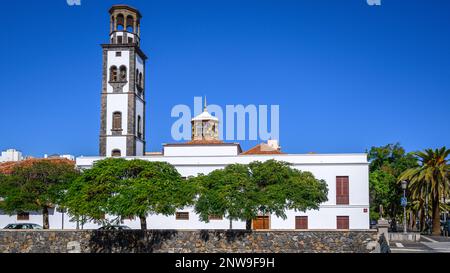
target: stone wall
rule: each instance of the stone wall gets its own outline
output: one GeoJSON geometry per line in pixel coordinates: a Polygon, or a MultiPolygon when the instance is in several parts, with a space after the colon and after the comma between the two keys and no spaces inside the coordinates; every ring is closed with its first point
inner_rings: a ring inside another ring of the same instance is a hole
{"type": "Polygon", "coordinates": [[[383,238],[379,239],[376,231],[265,231],[206,231],[181,231],[171,230],[159,231],[155,230],[143,231],[136,230],[130,231],[99,231],[95,230],[79,231],[50,231],[0,231],[0,253],[308,253],[318,253],[322,252],[329,253],[358,253],[379,252],[387,248],[379,245],[383,238]]]}

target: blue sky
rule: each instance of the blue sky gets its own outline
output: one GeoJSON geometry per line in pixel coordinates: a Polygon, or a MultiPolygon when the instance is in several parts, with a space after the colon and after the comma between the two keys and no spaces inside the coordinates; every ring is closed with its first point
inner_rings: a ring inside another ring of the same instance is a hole
{"type": "MultiPolygon", "coordinates": [[[[162,1],[140,0],[123,1],[140,9],[144,17],[142,21],[142,48],[149,57],[147,73],[147,151],[160,151],[162,143],[173,142],[170,129],[175,119],[170,116],[172,106],[179,104],[193,105],[193,97],[207,95],[210,103],[219,105],[254,104],[280,105],[280,140],[284,151],[292,153],[317,152],[321,153],[362,152],[373,146],[399,142],[409,151],[450,145],[450,0],[382,0],[382,6],[376,7],[367,5],[365,0],[293,0],[168,0],[162,1]]],[[[80,7],[69,7],[64,0],[26,1],[3,2],[3,19],[4,27],[0,49],[2,53],[0,100],[0,149],[17,148],[27,155],[40,156],[47,154],[97,155],[100,120],[100,101],[102,57],[100,44],[108,42],[109,23],[108,8],[118,0],[83,0],[80,7]]],[[[244,150],[256,145],[258,141],[241,142],[244,150]]]]}

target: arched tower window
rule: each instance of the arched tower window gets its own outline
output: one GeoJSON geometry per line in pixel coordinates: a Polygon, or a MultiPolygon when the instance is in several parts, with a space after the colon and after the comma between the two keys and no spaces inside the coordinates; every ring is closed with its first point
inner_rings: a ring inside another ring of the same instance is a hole
{"type": "Polygon", "coordinates": [[[120,68],[120,81],[124,82],[127,81],[127,67],[123,65],[120,68]]]}
{"type": "Polygon", "coordinates": [[[119,14],[116,19],[116,27],[118,31],[122,31],[124,30],[124,26],[125,22],[124,16],[123,14],[119,14]]]}
{"type": "Polygon", "coordinates": [[[114,82],[118,81],[118,71],[116,66],[111,66],[110,71],[110,81],[114,82]]]}
{"type": "Polygon", "coordinates": [[[113,156],[111,157],[121,157],[121,151],[118,149],[114,149],[116,150],[113,150],[111,155],[113,156]]]}
{"type": "Polygon", "coordinates": [[[144,87],[143,78],[143,74],[141,71],[139,74],[139,84],[142,89],[144,87]]]}
{"type": "Polygon", "coordinates": [[[138,131],[137,133],[139,138],[142,138],[142,120],[140,115],[138,115],[138,122],[137,127],[138,131]]]}
{"type": "Polygon", "coordinates": [[[113,115],[113,126],[112,130],[115,131],[121,131],[122,129],[122,116],[121,112],[114,112],[113,115]]]}
{"type": "Polygon", "coordinates": [[[126,24],[126,30],[131,33],[134,33],[134,21],[135,21],[133,17],[130,14],[128,17],[127,15],[126,24]]]}

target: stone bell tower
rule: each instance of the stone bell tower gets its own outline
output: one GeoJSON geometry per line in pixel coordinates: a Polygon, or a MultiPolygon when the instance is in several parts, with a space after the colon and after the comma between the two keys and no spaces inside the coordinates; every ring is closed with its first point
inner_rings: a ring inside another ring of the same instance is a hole
{"type": "Polygon", "coordinates": [[[195,117],[191,120],[192,128],[192,143],[219,143],[223,142],[219,140],[219,120],[208,112],[206,100],[205,97],[205,102],[204,109],[203,113],[195,117]]]}
{"type": "Polygon", "coordinates": [[[100,156],[114,157],[135,156],[143,156],[145,152],[145,70],[147,57],[140,48],[140,24],[142,16],[138,10],[126,5],[115,5],[110,10],[110,25],[109,44],[102,44],[103,52],[103,72],[101,102],[100,156]]]}

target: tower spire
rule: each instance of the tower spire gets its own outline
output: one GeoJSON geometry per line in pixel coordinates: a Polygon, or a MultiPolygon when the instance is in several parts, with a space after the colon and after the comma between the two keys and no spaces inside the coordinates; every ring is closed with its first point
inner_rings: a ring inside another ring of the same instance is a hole
{"type": "Polygon", "coordinates": [[[207,98],[205,95],[204,108],[204,112],[207,112],[207,98]]]}

